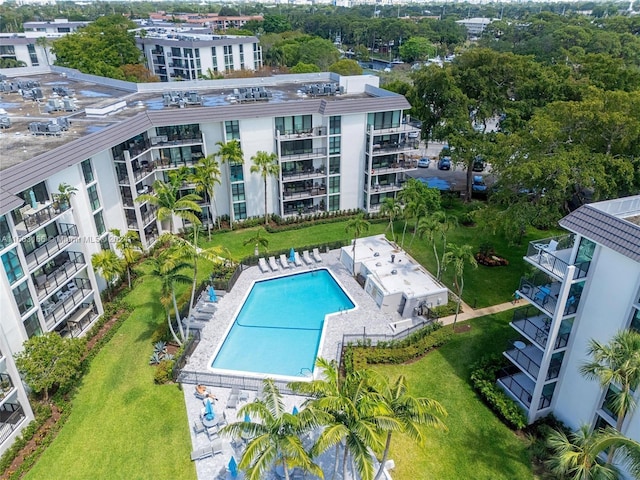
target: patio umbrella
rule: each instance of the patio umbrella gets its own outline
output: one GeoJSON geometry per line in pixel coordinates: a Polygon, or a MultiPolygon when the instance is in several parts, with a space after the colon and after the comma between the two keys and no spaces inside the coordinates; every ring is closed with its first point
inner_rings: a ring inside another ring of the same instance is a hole
{"type": "Polygon", "coordinates": [[[35,191],[31,190],[29,192],[31,207],[34,209],[36,209],[38,204],[37,203],[36,197],[34,192],[35,191]]]}
{"type": "Polygon", "coordinates": [[[289,254],[289,262],[294,263],[295,261],[295,252],[293,248],[291,248],[289,254]]]}
{"type": "Polygon", "coordinates": [[[245,413],[244,420],[244,422],[250,423],[251,421],[250,417],[248,413],[245,413]]]}
{"type": "Polygon", "coordinates": [[[210,285],[208,288],[208,293],[210,302],[216,302],[217,300],[217,299],[214,288],[210,285]]]}
{"type": "Polygon", "coordinates": [[[229,471],[231,475],[232,478],[236,478],[238,473],[237,467],[237,463],[233,455],[231,458],[228,464],[229,471]]]}
{"type": "Polygon", "coordinates": [[[209,398],[207,398],[205,404],[205,416],[207,420],[213,420],[214,416],[215,416],[211,402],[209,398]]]}
{"type": "Polygon", "coordinates": [[[297,406],[294,406],[292,412],[293,415],[297,415],[298,413],[298,411],[297,406]]]}

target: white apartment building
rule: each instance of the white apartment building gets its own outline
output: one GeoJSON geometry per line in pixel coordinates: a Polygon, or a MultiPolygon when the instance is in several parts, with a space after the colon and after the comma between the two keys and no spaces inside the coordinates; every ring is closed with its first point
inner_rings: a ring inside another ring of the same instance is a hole
{"type": "MultiPolygon", "coordinates": [[[[136,84],[82,74],[73,70],[54,67],[49,73],[29,75],[29,69],[6,69],[1,73],[17,76],[1,82],[12,127],[0,131],[0,260],[0,301],[3,307],[0,335],[0,388],[5,377],[9,380],[9,391],[0,401],[0,452],[6,449],[33,415],[12,358],[27,338],[53,330],[65,336],[82,336],[103,311],[99,292],[105,285],[91,267],[91,255],[111,247],[107,231],[112,228],[136,231],[147,249],[170,224],[157,221],[155,206],[135,201],[140,194],[152,191],[154,180],[166,180],[169,172],[181,167],[193,168],[202,157],[218,152],[217,142],[239,141],[244,154],[244,164],[221,164],[222,182],[215,194],[217,214],[237,221],[264,214],[264,185],[261,176],[250,172],[251,159],[259,150],[276,153],[281,174],[268,181],[268,210],[281,216],[304,215],[348,209],[377,210],[384,197],[395,197],[402,187],[408,171],[416,169],[417,129],[400,122],[409,104],[404,97],[379,88],[377,76],[342,77],[328,73],[231,80],[136,84]],[[58,191],[63,183],[77,190],[68,200],[58,191]],[[20,96],[37,87],[43,95],[38,101],[20,96]],[[71,99],[52,91],[63,87],[71,99]]],[[[202,220],[207,220],[208,202],[203,202],[202,220]]],[[[183,193],[193,192],[194,185],[183,184],[183,193]]],[[[175,218],[175,229],[185,225],[175,218]]]]}
{"type": "Polygon", "coordinates": [[[203,75],[221,74],[244,70],[254,71],[262,67],[262,51],[257,37],[218,35],[195,33],[190,29],[179,28],[175,29],[154,27],[137,30],[136,43],[143,53],[146,60],[146,65],[150,72],[159,77],[161,81],[166,82],[200,79],[203,75]],[[144,35],[139,34],[144,29],[144,35]]]}
{"type": "MultiPolygon", "coordinates": [[[[579,372],[580,366],[591,359],[587,354],[588,343],[592,338],[606,345],[619,330],[631,328],[640,331],[640,195],[584,205],[560,220],[559,225],[569,232],[565,235],[531,242],[524,258],[532,266],[533,274],[521,280],[519,292],[531,305],[515,311],[511,325],[520,336],[504,354],[512,364],[497,381],[526,410],[529,422],[551,413],[574,430],[584,423],[597,427],[617,424],[607,405],[608,395],[618,387],[611,385],[604,391],[597,381],[585,379],[579,372]]],[[[625,419],[621,433],[640,442],[640,408],[625,419]]],[[[636,392],[636,397],[640,402],[640,392],[636,392]]]]}

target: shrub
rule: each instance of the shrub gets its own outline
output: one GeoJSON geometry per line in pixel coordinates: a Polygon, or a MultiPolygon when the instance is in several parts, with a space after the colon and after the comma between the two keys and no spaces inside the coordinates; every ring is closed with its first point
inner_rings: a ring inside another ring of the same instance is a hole
{"type": "Polygon", "coordinates": [[[163,360],[157,365],[154,377],[154,382],[157,384],[164,384],[169,383],[172,379],[172,373],[174,362],[174,360],[163,360]]]}
{"type": "Polygon", "coordinates": [[[518,429],[524,429],[527,425],[527,419],[521,408],[496,384],[497,372],[506,365],[506,360],[500,356],[492,356],[490,357],[485,357],[475,364],[471,376],[471,381],[474,388],[483,399],[488,406],[511,428],[518,429]]]}

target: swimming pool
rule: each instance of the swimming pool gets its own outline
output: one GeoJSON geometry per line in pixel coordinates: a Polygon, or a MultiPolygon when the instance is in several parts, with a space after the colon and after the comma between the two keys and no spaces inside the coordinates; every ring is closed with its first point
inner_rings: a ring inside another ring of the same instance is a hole
{"type": "Polygon", "coordinates": [[[352,309],[356,306],[327,269],[320,269],[314,271],[301,273],[255,282],[250,290],[226,335],[225,340],[213,356],[211,367],[216,372],[269,375],[275,377],[306,377],[314,369],[315,361],[322,338],[327,315],[352,309]]]}

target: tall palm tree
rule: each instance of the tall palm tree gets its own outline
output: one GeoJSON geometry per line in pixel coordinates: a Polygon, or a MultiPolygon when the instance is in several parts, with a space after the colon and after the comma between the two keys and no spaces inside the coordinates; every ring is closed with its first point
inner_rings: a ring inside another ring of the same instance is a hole
{"type": "Polygon", "coordinates": [[[269,176],[276,177],[279,173],[278,156],[274,153],[268,153],[264,151],[258,151],[251,159],[253,164],[250,168],[251,173],[259,173],[263,179],[264,187],[264,197],[265,219],[265,225],[269,224],[268,223],[267,180],[269,176]]]}
{"type": "Polygon", "coordinates": [[[349,220],[346,225],[345,229],[346,233],[353,232],[354,236],[352,251],[353,261],[353,276],[356,277],[356,243],[357,239],[364,233],[368,232],[370,226],[370,222],[364,219],[364,215],[361,213],[349,220]]]}
{"type": "Polygon", "coordinates": [[[298,467],[322,478],[322,471],[319,466],[314,463],[302,444],[300,436],[319,425],[318,418],[313,410],[303,409],[296,414],[291,413],[285,409],[281,394],[272,379],[264,379],[262,399],[245,405],[239,409],[238,415],[242,418],[246,415],[253,421],[242,421],[229,424],[221,430],[221,434],[236,437],[248,434],[251,438],[243,454],[238,467],[246,472],[245,478],[249,480],[258,480],[265,478],[265,474],[276,464],[281,464],[284,471],[285,479],[289,480],[289,469],[298,467]]]}
{"type": "Polygon", "coordinates": [[[395,243],[396,240],[393,225],[395,218],[401,214],[401,207],[398,201],[394,198],[390,197],[386,197],[383,201],[381,205],[380,210],[381,215],[389,217],[389,223],[387,229],[391,228],[392,239],[395,243]]]}
{"type": "Polygon", "coordinates": [[[182,173],[177,171],[172,171],[168,173],[169,181],[156,180],[153,184],[153,193],[139,195],[136,199],[136,202],[148,202],[158,207],[158,218],[160,221],[169,220],[170,228],[170,232],[175,234],[173,218],[175,216],[195,224],[201,223],[197,216],[202,210],[197,202],[201,200],[201,196],[194,194],[188,194],[180,196],[180,190],[184,177],[182,173]]]}
{"type": "Polygon", "coordinates": [[[269,240],[265,237],[261,236],[262,232],[265,232],[264,228],[258,228],[253,236],[244,241],[242,245],[254,244],[254,255],[257,256],[259,255],[259,246],[263,247],[266,253],[268,250],[268,246],[269,240]]]}
{"type": "Polygon", "coordinates": [[[595,430],[591,431],[589,425],[582,425],[577,431],[567,435],[561,431],[553,430],[546,441],[553,452],[552,456],[547,462],[547,467],[558,477],[573,480],[615,480],[621,478],[619,470],[607,460],[603,460],[600,454],[606,451],[617,450],[621,464],[627,467],[630,473],[636,478],[640,478],[640,443],[628,438],[611,428],[595,430]]]}
{"type": "Polygon", "coordinates": [[[128,287],[131,288],[131,268],[136,262],[140,256],[142,247],[138,232],[131,230],[122,235],[119,229],[113,229],[108,230],[115,238],[115,245],[122,255],[123,263],[127,273],[128,287]]]}
{"type": "Polygon", "coordinates": [[[454,268],[454,284],[456,288],[458,299],[457,297],[456,311],[454,319],[453,328],[454,332],[460,308],[464,286],[464,270],[466,263],[470,264],[473,268],[477,268],[477,262],[473,254],[473,247],[469,245],[458,246],[451,242],[443,258],[443,265],[453,264],[454,268]]]}
{"type": "Polygon", "coordinates": [[[93,267],[98,274],[103,277],[107,284],[107,294],[110,299],[110,290],[112,286],[112,282],[117,279],[119,275],[123,273],[123,262],[113,250],[103,250],[92,255],[91,260],[93,267]]]}
{"type": "Polygon", "coordinates": [[[376,389],[392,413],[388,416],[395,421],[386,423],[387,436],[384,450],[379,469],[374,480],[378,480],[382,475],[391,443],[392,433],[396,431],[405,433],[422,447],[424,446],[424,436],[422,426],[434,427],[443,430],[447,429],[440,417],[446,416],[447,412],[439,402],[425,397],[415,397],[409,394],[406,379],[402,374],[392,383],[385,377],[379,374],[375,374],[377,385],[376,389]]]}
{"type": "Polygon", "coordinates": [[[203,193],[205,201],[208,200],[209,204],[208,213],[209,220],[207,229],[208,231],[208,240],[211,241],[211,225],[213,221],[211,210],[212,205],[215,206],[215,214],[219,229],[220,225],[218,218],[218,212],[215,197],[215,186],[221,184],[221,174],[219,165],[214,155],[208,155],[200,160],[196,167],[194,172],[190,175],[190,179],[195,185],[195,189],[196,193],[203,193]]]}
{"type": "Polygon", "coordinates": [[[244,162],[244,155],[239,141],[235,139],[225,143],[221,141],[215,142],[218,147],[218,151],[216,155],[220,157],[222,163],[227,164],[227,175],[228,179],[227,183],[229,190],[229,199],[230,203],[229,208],[230,227],[233,228],[233,219],[234,215],[233,206],[233,199],[231,189],[231,166],[242,165],[244,162]]]}
{"type": "Polygon", "coordinates": [[[35,43],[38,46],[42,47],[44,52],[47,63],[47,65],[51,65],[49,58],[49,49],[51,45],[51,43],[47,37],[43,36],[44,37],[40,37],[36,38],[35,43]]]}
{"type": "MultiPolygon", "coordinates": [[[[607,389],[609,385],[613,385],[617,388],[609,390],[608,406],[616,416],[616,429],[621,433],[625,417],[634,411],[637,405],[634,395],[640,385],[640,333],[633,330],[622,330],[616,334],[608,344],[604,344],[592,339],[589,343],[587,353],[592,357],[592,361],[583,364],[580,369],[581,374],[591,380],[597,380],[603,389],[607,389]]],[[[608,462],[612,461],[615,450],[611,449],[608,455],[608,462]]]]}
{"type": "Polygon", "coordinates": [[[420,182],[410,180],[405,183],[403,189],[399,192],[398,197],[402,205],[402,215],[404,222],[403,230],[401,240],[401,246],[404,247],[404,240],[409,220],[413,218],[416,210],[418,210],[419,194],[417,184],[420,182]]]}
{"type": "Polygon", "coordinates": [[[427,241],[432,245],[434,255],[437,265],[437,273],[436,278],[440,280],[441,270],[441,264],[436,245],[436,238],[441,231],[442,223],[434,216],[427,216],[420,218],[417,228],[418,234],[420,238],[426,237],[427,241]]]}

